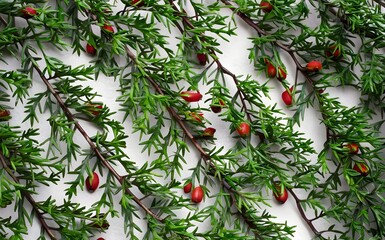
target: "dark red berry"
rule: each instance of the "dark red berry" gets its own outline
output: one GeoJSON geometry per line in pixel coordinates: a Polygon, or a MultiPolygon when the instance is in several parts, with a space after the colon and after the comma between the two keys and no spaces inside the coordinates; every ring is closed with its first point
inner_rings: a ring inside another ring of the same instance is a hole
{"type": "Polygon", "coordinates": [[[225,106],[225,102],[221,99],[220,99],[214,103],[214,100],[213,102],[210,106],[210,107],[212,111],[212,112],[217,113],[221,112],[222,108],[223,107],[225,106]]]}
{"type": "Polygon", "coordinates": [[[250,125],[248,123],[244,122],[240,123],[237,129],[238,134],[242,137],[246,137],[250,135],[250,125]]]}
{"type": "Polygon", "coordinates": [[[282,81],[286,79],[287,75],[286,71],[281,67],[278,67],[278,70],[277,79],[282,82],[282,81]]]}
{"type": "Polygon", "coordinates": [[[92,173],[94,174],[90,177],[89,175],[86,179],[86,187],[89,192],[93,192],[98,188],[99,182],[99,177],[97,173],[95,172],[92,173]]]}
{"type": "Polygon", "coordinates": [[[260,6],[261,9],[266,13],[268,13],[272,11],[273,7],[273,5],[267,1],[261,1],[260,6]]]}
{"type": "Polygon", "coordinates": [[[200,203],[202,200],[204,196],[204,192],[202,188],[203,187],[198,186],[194,188],[191,194],[191,198],[192,202],[196,203],[200,203]]]}
{"type": "Polygon", "coordinates": [[[90,44],[88,42],[86,45],[86,52],[91,55],[93,56],[96,55],[96,48],[90,44]]]}
{"type": "Polygon", "coordinates": [[[199,91],[183,91],[182,93],[181,91],[181,96],[185,101],[190,102],[196,102],[201,100],[202,98],[202,93],[201,95],[199,91]]]}
{"type": "Polygon", "coordinates": [[[107,32],[110,33],[114,33],[114,27],[113,29],[112,25],[106,24],[102,26],[102,29],[107,32]]]}
{"type": "Polygon", "coordinates": [[[25,7],[25,8],[21,10],[22,16],[23,18],[28,19],[29,19],[37,15],[37,10],[35,8],[31,7],[25,7]]]}
{"type": "Polygon", "coordinates": [[[216,129],[211,127],[206,128],[203,132],[202,135],[202,136],[207,137],[213,137],[216,131],[216,129]]]}
{"type": "Polygon", "coordinates": [[[288,197],[288,192],[285,187],[281,187],[283,186],[279,183],[275,183],[274,186],[276,188],[273,192],[275,198],[279,203],[283,204],[287,201],[288,197]]]}
{"type": "Polygon", "coordinates": [[[10,116],[10,111],[5,109],[1,109],[0,112],[0,117],[6,117],[10,116]]]}
{"type": "Polygon", "coordinates": [[[102,237],[101,237],[96,240],[106,240],[102,237]]]}
{"type": "Polygon", "coordinates": [[[359,145],[356,143],[349,143],[345,146],[349,149],[349,153],[352,154],[357,154],[359,150],[359,145]]]}
{"type": "Polygon", "coordinates": [[[203,66],[206,65],[207,59],[207,55],[203,53],[197,53],[197,57],[199,64],[203,66]]]}
{"type": "Polygon", "coordinates": [[[365,177],[366,176],[369,174],[369,167],[364,163],[356,163],[355,165],[354,163],[353,169],[356,171],[361,174],[361,176],[365,177]]]}
{"type": "Polygon", "coordinates": [[[192,183],[191,182],[189,183],[188,184],[183,187],[185,188],[183,188],[185,193],[187,193],[191,192],[192,187],[192,183]]]}
{"type": "Polygon", "coordinates": [[[322,63],[319,61],[315,60],[310,62],[306,65],[306,70],[309,72],[317,72],[321,70],[322,68],[322,63]]]}
{"type": "Polygon", "coordinates": [[[292,105],[293,101],[292,93],[293,89],[293,88],[292,86],[289,90],[285,90],[282,94],[282,99],[284,103],[288,106],[292,105]]]}
{"type": "Polygon", "coordinates": [[[339,48],[335,45],[330,46],[326,51],[325,49],[325,52],[326,56],[328,57],[332,57],[333,59],[337,59],[341,56],[341,52],[339,48]]]}
{"type": "Polygon", "coordinates": [[[144,6],[144,0],[132,0],[131,3],[131,5],[135,6],[134,5],[137,7],[141,7],[144,6]]]}

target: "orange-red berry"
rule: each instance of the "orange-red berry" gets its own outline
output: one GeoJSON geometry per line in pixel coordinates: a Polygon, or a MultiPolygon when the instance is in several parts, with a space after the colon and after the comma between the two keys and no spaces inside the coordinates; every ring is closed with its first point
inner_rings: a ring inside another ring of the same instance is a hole
{"type": "Polygon", "coordinates": [[[236,129],[238,133],[241,137],[246,137],[250,135],[250,125],[248,123],[244,122],[243,122],[241,123],[240,123],[237,129],[236,129]]]}
{"type": "Polygon", "coordinates": [[[97,173],[95,172],[93,172],[93,174],[90,178],[90,176],[87,177],[85,182],[87,190],[90,192],[93,192],[98,188],[99,184],[99,177],[97,173]]]}
{"type": "Polygon", "coordinates": [[[268,62],[266,69],[266,73],[269,78],[273,78],[276,77],[277,72],[276,68],[273,64],[269,63],[268,62]]]}
{"type": "Polygon", "coordinates": [[[202,98],[202,93],[201,95],[199,91],[194,91],[188,90],[190,91],[185,91],[181,92],[181,96],[185,101],[190,102],[196,102],[201,100],[202,98]]]}
{"type": "Polygon", "coordinates": [[[276,189],[273,192],[275,198],[279,203],[283,204],[287,201],[288,197],[288,192],[286,188],[284,186],[283,189],[280,183],[275,183],[275,185],[274,185],[276,189]]]}
{"type": "Polygon", "coordinates": [[[37,10],[35,8],[31,7],[25,7],[25,8],[21,10],[22,16],[23,18],[28,19],[33,17],[37,15],[37,10]]]}
{"type": "Polygon", "coordinates": [[[268,13],[272,11],[273,10],[273,6],[270,2],[266,1],[261,1],[260,6],[261,9],[266,13],[268,13]]]}
{"type": "Polygon", "coordinates": [[[317,72],[321,70],[322,68],[322,63],[320,61],[314,60],[310,62],[306,65],[306,70],[309,72],[317,72]]]}
{"type": "Polygon", "coordinates": [[[186,184],[183,189],[184,189],[184,192],[187,193],[191,192],[192,187],[192,183],[191,182],[187,184],[186,184]]]}
{"type": "Polygon", "coordinates": [[[279,66],[278,68],[277,79],[282,82],[282,81],[286,79],[287,75],[286,71],[281,67],[279,66]]]}
{"type": "Polygon", "coordinates": [[[96,48],[90,44],[88,42],[86,45],[86,52],[91,55],[93,56],[96,55],[96,48]]]}
{"type": "Polygon", "coordinates": [[[194,188],[191,194],[191,198],[192,202],[196,203],[200,203],[203,199],[204,195],[204,191],[203,191],[202,187],[198,186],[194,188]]]}
{"type": "Polygon", "coordinates": [[[285,90],[282,94],[282,99],[284,103],[288,106],[292,105],[293,101],[292,90],[293,92],[293,88],[292,86],[289,90],[285,90]]]}
{"type": "Polygon", "coordinates": [[[355,163],[353,167],[354,170],[361,174],[361,176],[365,177],[366,176],[369,174],[369,167],[364,163],[355,163]]]}

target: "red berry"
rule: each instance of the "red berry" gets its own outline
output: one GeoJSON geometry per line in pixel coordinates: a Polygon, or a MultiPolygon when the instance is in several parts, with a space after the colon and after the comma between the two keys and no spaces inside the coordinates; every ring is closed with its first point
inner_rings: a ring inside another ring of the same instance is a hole
{"type": "Polygon", "coordinates": [[[144,0],[132,0],[131,3],[131,5],[136,5],[134,6],[140,7],[144,6],[144,0]]]}
{"type": "Polygon", "coordinates": [[[102,27],[103,30],[109,33],[114,33],[114,27],[113,29],[112,25],[106,24],[105,23],[102,27]]]}
{"type": "Polygon", "coordinates": [[[250,125],[248,124],[249,123],[244,122],[240,123],[237,129],[238,134],[242,137],[247,137],[250,133],[250,125]]]}
{"type": "Polygon", "coordinates": [[[86,179],[86,187],[89,192],[93,192],[98,188],[99,182],[99,178],[97,173],[95,172],[94,171],[92,177],[88,176],[86,179]]]}
{"type": "Polygon", "coordinates": [[[206,128],[203,132],[202,136],[207,137],[213,137],[216,131],[216,129],[211,127],[207,127],[209,128],[206,128]]]}
{"type": "Polygon", "coordinates": [[[96,240],[106,240],[102,237],[101,237],[96,240]]]}
{"type": "Polygon", "coordinates": [[[276,72],[276,67],[270,63],[267,65],[266,72],[267,76],[270,78],[272,78],[276,77],[277,71],[276,72]]]}
{"type": "Polygon", "coordinates": [[[9,117],[10,115],[10,111],[5,109],[1,109],[0,112],[0,118],[9,117]]]}
{"type": "Polygon", "coordinates": [[[273,5],[272,5],[267,1],[262,1],[260,4],[260,8],[266,13],[268,13],[272,11],[273,7],[273,5]]]}
{"type": "Polygon", "coordinates": [[[189,193],[191,191],[192,187],[192,183],[191,182],[189,183],[188,184],[183,187],[185,188],[183,188],[185,193],[189,193]]]}
{"type": "Polygon", "coordinates": [[[357,143],[350,143],[345,146],[349,149],[349,153],[352,154],[357,154],[359,150],[359,147],[357,143]]]}
{"type": "Polygon", "coordinates": [[[93,56],[96,55],[96,48],[90,44],[88,42],[86,45],[86,52],[91,55],[93,56]]]}
{"type": "Polygon", "coordinates": [[[217,113],[221,112],[222,108],[223,107],[225,106],[225,102],[221,99],[219,99],[216,104],[215,102],[214,104],[214,100],[213,102],[210,106],[210,107],[212,111],[212,112],[217,113]]]}
{"type": "Polygon", "coordinates": [[[288,106],[292,105],[293,101],[292,92],[293,88],[292,86],[289,90],[285,90],[282,94],[282,99],[287,106],[288,106]]]}
{"type": "Polygon", "coordinates": [[[354,163],[353,169],[359,173],[362,174],[360,175],[364,177],[367,176],[369,174],[369,170],[368,166],[364,163],[356,163],[355,165],[354,163]]]}
{"type": "Polygon", "coordinates": [[[335,45],[330,46],[326,51],[325,49],[325,52],[326,56],[331,57],[334,59],[336,59],[340,57],[341,56],[340,53],[341,55],[340,49],[335,45]]]}
{"type": "Polygon", "coordinates": [[[197,57],[199,64],[203,66],[206,65],[207,59],[207,55],[203,53],[199,53],[198,52],[197,57]]]}
{"type": "Polygon", "coordinates": [[[35,8],[31,7],[25,7],[25,8],[21,10],[22,16],[23,18],[28,19],[33,17],[37,15],[37,12],[35,8]]]}
{"type": "Polygon", "coordinates": [[[191,198],[192,202],[196,203],[200,203],[202,200],[204,196],[204,192],[202,188],[199,186],[194,188],[191,194],[191,198]]]}
{"type": "Polygon", "coordinates": [[[201,95],[199,91],[183,91],[182,93],[181,91],[181,96],[185,101],[190,102],[196,102],[202,99],[202,93],[201,95]]]}
{"type": "Polygon", "coordinates": [[[315,60],[310,62],[306,65],[306,70],[309,72],[317,72],[321,70],[322,68],[322,63],[319,61],[315,60]]]}
{"type": "Polygon", "coordinates": [[[194,112],[190,112],[188,118],[188,119],[193,120],[198,122],[202,122],[204,118],[203,115],[204,114],[200,112],[198,113],[194,112]]]}
{"type": "Polygon", "coordinates": [[[286,71],[281,67],[278,67],[278,70],[277,79],[282,82],[282,81],[286,79],[287,75],[286,71]]]}
{"type": "Polygon", "coordinates": [[[283,204],[287,201],[288,197],[288,193],[285,187],[283,187],[283,190],[280,183],[276,183],[275,185],[276,191],[273,191],[274,196],[276,200],[282,204],[283,204]]]}

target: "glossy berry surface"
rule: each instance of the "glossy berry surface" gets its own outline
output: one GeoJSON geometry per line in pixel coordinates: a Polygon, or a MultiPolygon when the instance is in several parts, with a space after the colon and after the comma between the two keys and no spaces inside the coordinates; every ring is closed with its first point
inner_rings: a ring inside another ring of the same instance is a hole
{"type": "Polygon", "coordinates": [[[209,127],[205,129],[202,134],[204,137],[213,137],[216,131],[216,129],[211,127],[209,127]]]}
{"type": "Polygon", "coordinates": [[[185,193],[187,193],[191,192],[192,187],[192,183],[191,182],[187,184],[186,184],[183,189],[185,193]]]}
{"type": "Polygon", "coordinates": [[[279,203],[283,204],[287,201],[288,197],[288,192],[285,187],[282,190],[281,185],[282,184],[275,184],[276,191],[273,192],[275,198],[279,203]]]}
{"type": "Polygon", "coordinates": [[[319,61],[315,60],[310,62],[306,65],[306,70],[309,72],[317,72],[321,70],[322,68],[322,63],[319,61]]]}
{"type": "Polygon", "coordinates": [[[86,52],[91,55],[93,56],[96,55],[96,48],[90,44],[88,42],[86,45],[86,52]]]}
{"type": "Polygon", "coordinates": [[[181,96],[185,101],[190,102],[196,102],[201,100],[202,98],[202,93],[201,95],[199,91],[183,91],[182,93],[181,91],[181,96]]]}
{"type": "Polygon", "coordinates": [[[267,1],[261,1],[260,6],[261,9],[266,13],[268,13],[272,11],[273,9],[273,5],[267,1]]]}
{"type": "Polygon", "coordinates": [[[114,33],[114,28],[110,25],[106,24],[102,26],[102,29],[107,32],[110,33],[114,33]]]}
{"type": "Polygon", "coordinates": [[[356,163],[355,165],[354,163],[353,169],[359,173],[360,173],[360,175],[364,177],[368,175],[369,173],[369,167],[364,163],[356,163]]]}
{"type": "Polygon", "coordinates": [[[98,188],[99,184],[99,177],[97,173],[95,172],[94,171],[92,177],[89,176],[87,177],[85,182],[87,190],[90,192],[93,192],[98,188]]]}
{"type": "Polygon", "coordinates": [[[268,77],[271,78],[277,77],[276,76],[277,74],[276,67],[270,63],[269,63],[266,68],[266,72],[268,77]]]}
{"type": "Polygon", "coordinates": [[[31,7],[27,7],[21,10],[21,11],[23,18],[28,19],[33,17],[37,15],[37,12],[35,8],[31,7]]]}
{"type": "Polygon", "coordinates": [[[282,94],[282,99],[284,103],[288,106],[292,105],[293,101],[292,92],[293,88],[292,86],[289,90],[285,90],[282,94]]]}
{"type": "Polygon", "coordinates": [[[0,117],[6,117],[10,116],[10,111],[5,109],[1,109],[0,112],[0,117]]]}
{"type": "Polygon", "coordinates": [[[248,123],[244,122],[240,123],[237,129],[238,134],[242,137],[246,137],[250,135],[250,125],[248,123]]]}
{"type": "Polygon", "coordinates": [[[194,188],[191,194],[191,198],[192,202],[196,203],[200,203],[203,199],[204,195],[204,191],[203,191],[202,187],[198,186],[194,188]]]}
{"type": "Polygon", "coordinates": [[[212,111],[212,112],[216,113],[220,113],[222,111],[222,107],[226,106],[225,105],[225,102],[223,100],[219,99],[216,103],[212,103],[210,106],[210,107],[212,111]]]}

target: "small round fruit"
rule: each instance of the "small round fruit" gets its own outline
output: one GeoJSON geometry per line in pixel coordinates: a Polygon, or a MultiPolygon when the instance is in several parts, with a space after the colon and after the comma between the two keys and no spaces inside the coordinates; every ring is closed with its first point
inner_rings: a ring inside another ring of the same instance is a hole
{"type": "Polygon", "coordinates": [[[29,19],[37,15],[37,10],[35,8],[31,7],[25,7],[25,8],[21,10],[22,16],[23,18],[28,19],[29,19]]]}
{"type": "Polygon", "coordinates": [[[112,25],[106,24],[105,23],[102,27],[103,30],[109,33],[114,33],[114,27],[113,29],[112,25]]]}
{"type": "Polygon", "coordinates": [[[357,154],[359,150],[359,145],[356,143],[349,143],[345,146],[349,149],[349,153],[352,154],[357,154]]]}
{"type": "Polygon", "coordinates": [[[213,137],[216,131],[216,129],[211,127],[206,128],[203,132],[202,135],[202,136],[207,137],[213,137]]]}
{"type": "Polygon", "coordinates": [[[292,93],[293,88],[292,86],[289,90],[285,90],[282,94],[282,99],[284,103],[288,106],[291,106],[293,102],[293,98],[292,93]]]}
{"type": "Polygon", "coordinates": [[[204,192],[202,188],[203,187],[198,186],[194,188],[191,194],[191,198],[192,202],[196,203],[200,203],[202,200],[204,196],[204,192]]]}
{"type": "Polygon", "coordinates": [[[250,125],[248,123],[244,122],[243,122],[241,123],[240,123],[237,129],[236,129],[238,133],[241,137],[246,137],[250,135],[250,125]]]}
{"type": "Polygon", "coordinates": [[[330,46],[326,51],[325,49],[325,52],[326,56],[328,57],[332,57],[333,59],[337,59],[341,56],[341,52],[339,48],[335,45],[330,46]]]}
{"type": "Polygon", "coordinates": [[[200,113],[193,112],[189,112],[189,115],[187,115],[187,119],[190,120],[196,121],[201,123],[202,121],[203,123],[204,117],[203,113],[199,112],[200,113]]]}
{"type": "Polygon", "coordinates": [[[278,70],[277,79],[282,82],[282,81],[286,79],[287,75],[286,71],[281,67],[278,67],[278,70]]]}
{"type": "Polygon", "coordinates": [[[192,183],[191,182],[187,184],[186,184],[183,189],[184,189],[184,192],[187,193],[191,192],[192,187],[192,183]]]}
{"type": "Polygon", "coordinates": [[[275,184],[276,191],[273,191],[274,196],[277,201],[282,204],[283,204],[287,201],[288,197],[288,193],[285,187],[283,187],[282,189],[281,184],[277,183],[278,184],[275,184]]]}
{"type": "Polygon", "coordinates": [[[369,167],[364,163],[355,163],[353,167],[354,170],[361,174],[361,176],[365,177],[366,176],[369,174],[369,167]]]}
{"type": "Polygon", "coordinates": [[[96,240],[106,240],[102,237],[101,237],[96,240]]]}
{"type": "Polygon", "coordinates": [[[220,113],[222,109],[222,106],[223,108],[225,106],[225,102],[221,99],[219,99],[215,104],[213,100],[213,102],[210,106],[210,107],[212,111],[212,112],[216,113],[220,113]]]}
{"type": "Polygon", "coordinates": [[[181,92],[181,96],[185,101],[190,102],[196,102],[201,100],[202,98],[202,93],[201,95],[199,91],[194,91],[188,90],[190,91],[185,91],[181,92]]]}
{"type": "Polygon", "coordinates": [[[321,70],[322,68],[322,63],[319,61],[315,60],[310,62],[306,65],[306,70],[309,72],[317,72],[321,70]]]}
{"type": "Polygon", "coordinates": [[[276,77],[277,71],[276,72],[276,67],[270,63],[269,63],[266,68],[266,73],[269,78],[273,78],[276,77]]]}
{"type": "Polygon", "coordinates": [[[94,171],[92,177],[88,176],[86,179],[86,187],[89,192],[93,192],[98,188],[99,182],[99,177],[97,173],[95,172],[94,171]]]}
{"type": "Polygon", "coordinates": [[[88,42],[86,45],[86,52],[91,55],[94,56],[96,55],[96,48],[90,44],[88,42]]]}
{"type": "Polygon", "coordinates": [[[261,1],[260,6],[261,9],[266,13],[268,13],[272,11],[273,7],[273,6],[270,2],[266,1],[261,1]]]}
{"type": "Polygon", "coordinates": [[[206,65],[207,61],[207,55],[203,53],[197,53],[197,58],[200,65],[202,66],[206,65]]]}

